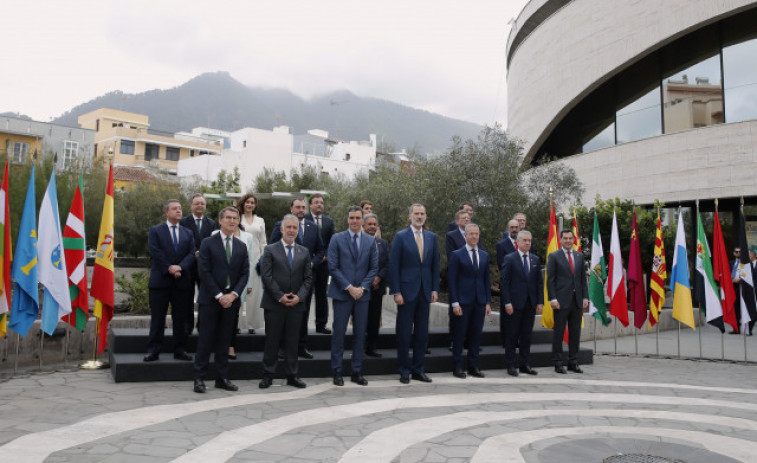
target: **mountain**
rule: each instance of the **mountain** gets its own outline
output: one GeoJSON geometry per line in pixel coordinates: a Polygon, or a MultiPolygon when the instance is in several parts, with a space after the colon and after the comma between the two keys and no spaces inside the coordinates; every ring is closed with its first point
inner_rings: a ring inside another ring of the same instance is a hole
{"type": "Polygon", "coordinates": [[[286,90],[248,87],[233,78],[226,71],[199,75],[180,86],[165,90],[153,90],[136,94],[125,94],[120,91],[111,92],[74,107],[53,122],[76,127],[78,116],[103,107],[123,110],[148,115],[151,128],[169,132],[186,131],[199,126],[231,131],[246,127],[251,127],[269,130],[278,125],[291,126],[294,134],[300,134],[312,129],[328,130],[330,136],[342,140],[367,140],[370,133],[377,133],[378,140],[397,148],[418,146],[421,152],[439,152],[448,148],[454,134],[466,138],[475,136],[481,127],[476,124],[450,118],[379,99],[360,97],[346,90],[333,92],[310,100],[305,100],[286,90]]]}

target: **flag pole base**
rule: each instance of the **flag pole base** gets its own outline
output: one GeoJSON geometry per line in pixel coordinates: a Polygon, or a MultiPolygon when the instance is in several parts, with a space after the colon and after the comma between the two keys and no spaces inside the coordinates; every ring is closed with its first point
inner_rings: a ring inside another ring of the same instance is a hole
{"type": "Polygon", "coordinates": [[[78,368],[84,370],[95,370],[106,369],[110,368],[110,363],[99,360],[90,360],[79,363],[78,368]]]}

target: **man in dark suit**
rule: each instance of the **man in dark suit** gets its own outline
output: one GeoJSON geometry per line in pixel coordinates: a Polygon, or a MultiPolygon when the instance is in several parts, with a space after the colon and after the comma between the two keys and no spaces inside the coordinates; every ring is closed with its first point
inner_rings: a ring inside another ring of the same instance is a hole
{"type": "Polygon", "coordinates": [[[517,249],[517,235],[520,230],[517,220],[513,219],[507,223],[507,230],[503,235],[502,239],[496,244],[496,251],[497,267],[501,270],[506,256],[516,251],[517,249]]]}
{"type": "Polygon", "coordinates": [[[335,235],[330,244],[328,251],[328,265],[332,280],[327,294],[332,298],[334,311],[333,332],[331,340],[331,364],[334,386],[344,386],[342,369],[344,349],[344,338],[351,315],[353,322],[353,348],[351,362],[351,381],[364,387],[368,383],[361,373],[371,285],[378,270],[378,261],[374,237],[362,232],[363,213],[359,206],[351,206],[348,210],[348,229],[335,235]]]}
{"type": "Polygon", "coordinates": [[[561,248],[549,255],[547,273],[547,283],[548,295],[554,314],[552,352],[556,372],[564,375],[562,339],[567,323],[569,334],[569,344],[568,369],[577,373],[582,373],[577,358],[580,339],[581,322],[583,315],[583,310],[589,306],[587,280],[585,275],[583,254],[572,249],[574,238],[572,230],[566,228],[560,232],[560,240],[561,248]]]}
{"type": "Polygon", "coordinates": [[[372,213],[368,213],[363,216],[363,231],[369,235],[375,238],[378,261],[378,268],[377,273],[371,284],[371,291],[369,304],[365,343],[365,355],[372,357],[381,358],[382,354],[376,351],[376,343],[381,323],[382,305],[389,279],[389,249],[388,242],[383,239],[375,237],[379,227],[378,217],[372,213]]]}
{"type": "MultiPolygon", "coordinates": [[[[327,291],[329,272],[328,265],[325,258],[322,262],[313,268],[313,273],[314,279],[313,290],[315,298],[315,320],[316,332],[324,334],[331,334],[331,330],[327,328],[329,307],[328,307],[327,291]]],[[[314,222],[319,229],[324,249],[328,250],[331,238],[334,234],[334,223],[332,219],[324,215],[324,197],[320,194],[316,193],[309,198],[309,204],[310,212],[305,215],[305,219],[314,222]]]]}
{"type": "Polygon", "coordinates": [[[266,335],[263,362],[263,377],[259,384],[260,388],[269,388],[276,371],[279,347],[283,340],[285,355],[285,368],[288,385],[303,389],[306,385],[298,376],[298,346],[300,329],[305,308],[305,301],[312,287],[312,263],[310,251],[306,247],[296,243],[296,238],[300,227],[298,217],[288,213],[280,223],[280,240],[265,247],[261,262],[261,278],[264,288],[261,306],[264,310],[265,328],[266,335]]]}
{"type": "MultiPolygon", "coordinates": [[[[474,213],[474,209],[472,203],[466,201],[461,204],[458,210],[459,211],[469,212],[469,220],[472,220],[474,213]]],[[[455,231],[459,226],[455,220],[454,220],[448,224],[446,232],[455,231]]]]}
{"type": "MultiPolygon", "coordinates": [[[[522,213],[523,212],[519,212],[514,215],[513,219],[518,223],[518,227],[517,231],[523,230],[526,228],[527,220],[526,214],[522,213]]],[[[538,254],[537,248],[535,243],[532,243],[530,253],[539,255],[538,254]]],[[[503,234],[502,239],[505,239],[509,235],[511,235],[509,224],[508,225],[508,229],[503,234]]]]}
{"type": "Polygon", "coordinates": [[[539,258],[529,253],[532,238],[531,233],[525,230],[517,232],[518,251],[509,254],[504,260],[500,279],[501,299],[500,316],[504,321],[506,345],[506,356],[505,361],[508,374],[512,376],[518,376],[518,372],[534,375],[538,373],[531,368],[529,361],[532,331],[536,314],[542,311],[544,294],[543,287],[543,280],[539,258]],[[515,351],[517,346],[519,353],[519,361],[516,361],[515,351]]]}
{"type": "MultiPolygon", "coordinates": [[[[311,265],[313,269],[317,268],[324,261],[326,249],[323,246],[323,241],[315,223],[305,218],[305,201],[303,197],[293,199],[290,205],[290,213],[298,219],[299,223],[298,232],[296,236],[296,243],[305,246],[309,251],[311,258],[311,265]]],[[[307,336],[312,294],[312,285],[310,291],[303,300],[304,302],[304,311],[301,323],[298,356],[308,359],[314,358],[307,348],[307,336]]],[[[283,222],[276,222],[270,238],[269,243],[273,244],[281,240],[282,236],[281,226],[283,222]]]]}
{"type": "Polygon", "coordinates": [[[462,367],[462,355],[463,345],[467,337],[468,342],[467,359],[467,369],[469,374],[475,377],[484,378],[483,374],[478,367],[479,350],[485,316],[491,314],[491,289],[488,254],[477,246],[479,241],[480,235],[479,227],[475,224],[466,224],[465,233],[466,244],[452,253],[448,266],[448,278],[449,296],[453,314],[452,322],[454,326],[453,333],[453,351],[454,367],[453,376],[460,378],[465,378],[466,374],[462,367]]]}
{"type": "Polygon", "coordinates": [[[436,235],[423,228],[427,217],[425,207],[418,203],[411,205],[408,218],[411,224],[409,227],[396,233],[390,254],[390,287],[397,307],[396,330],[400,383],[408,384],[411,378],[424,382],[432,382],[424,371],[424,362],[428,339],[429,305],[437,301],[440,284],[440,258],[436,235]],[[411,365],[408,352],[412,339],[413,357],[411,365]]]}
{"type": "Polygon", "coordinates": [[[148,236],[148,248],[152,259],[152,263],[148,285],[151,316],[147,352],[143,360],[147,362],[158,360],[163,343],[165,323],[169,302],[171,306],[173,328],[174,350],[174,358],[181,360],[191,361],[192,357],[186,353],[186,344],[187,334],[185,318],[192,309],[194,288],[192,282],[191,268],[195,260],[195,246],[192,232],[179,224],[182,214],[181,204],[178,200],[172,199],[165,202],[164,209],[167,222],[150,228],[148,236]]]}
{"type": "Polygon", "coordinates": [[[448,263],[453,252],[465,246],[466,242],[465,233],[465,227],[470,223],[471,219],[470,213],[463,210],[460,210],[455,213],[454,222],[456,224],[456,228],[446,233],[445,240],[445,249],[448,263]]]}
{"type": "MultiPolygon", "coordinates": [[[[733,251],[734,258],[731,262],[732,278],[734,289],[736,296],[734,304],[734,311],[736,316],[737,326],[741,327],[741,314],[740,291],[740,284],[741,280],[739,276],[740,256],[741,251],[739,247],[735,247],[733,251]]],[[[740,334],[740,327],[739,330],[732,329],[728,334],[740,334]]]]}
{"type": "MultiPolygon", "coordinates": [[[[203,195],[198,193],[193,195],[191,199],[191,209],[192,213],[181,219],[180,224],[192,231],[195,245],[195,260],[192,265],[191,272],[191,277],[195,286],[199,289],[199,278],[197,268],[197,260],[199,256],[199,250],[204,239],[210,236],[217,226],[215,221],[205,216],[206,206],[206,201],[203,195]]],[[[194,330],[194,309],[192,304],[188,313],[186,320],[187,332],[190,333],[194,330]]]]}
{"type": "Polygon", "coordinates": [[[228,376],[228,352],[237,314],[241,305],[240,297],[245,289],[249,279],[250,264],[246,244],[234,236],[239,220],[239,211],[231,206],[223,209],[219,215],[220,232],[216,235],[204,240],[200,248],[198,264],[198,274],[201,282],[198,297],[198,316],[201,325],[194,367],[194,392],[199,393],[207,392],[204,382],[208,366],[210,353],[213,352],[216,371],[215,387],[231,391],[237,391],[238,387],[230,382],[228,376]]]}

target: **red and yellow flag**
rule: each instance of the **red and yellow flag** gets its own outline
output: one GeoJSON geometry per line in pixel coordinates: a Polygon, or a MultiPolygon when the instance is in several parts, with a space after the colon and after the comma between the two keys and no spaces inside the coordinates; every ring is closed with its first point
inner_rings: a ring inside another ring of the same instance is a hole
{"type": "Polygon", "coordinates": [[[89,314],[89,308],[86,272],[86,254],[83,197],[83,179],[80,174],[79,182],[73,198],[70,210],[62,236],[69,283],[69,291],[71,296],[72,310],[70,314],[63,317],[63,320],[81,331],[85,328],[89,314]]]}
{"type": "Polygon", "coordinates": [[[665,292],[664,285],[667,277],[667,273],[664,244],[664,239],[659,209],[658,211],[657,228],[656,230],[655,243],[650,282],[650,300],[649,309],[650,313],[649,322],[649,329],[658,322],[660,313],[665,300],[665,292]]]}
{"type": "Polygon", "coordinates": [[[11,270],[12,252],[10,232],[9,190],[8,181],[9,167],[7,159],[6,161],[2,183],[0,190],[0,233],[2,236],[0,243],[0,337],[5,336],[7,329],[7,323],[10,312],[12,287],[11,286],[11,270]]]}
{"type": "Polygon", "coordinates": [[[574,243],[572,249],[579,252],[582,252],[581,239],[578,228],[577,218],[575,210],[574,211],[573,224],[572,231],[574,238],[574,243]]]}
{"type": "Polygon", "coordinates": [[[111,164],[110,169],[98,239],[92,282],[90,294],[95,300],[94,314],[98,321],[99,338],[98,343],[98,355],[104,351],[107,343],[108,325],[113,316],[115,283],[114,276],[114,238],[113,234],[114,216],[113,168],[111,164]]]}
{"type": "MultiPolygon", "coordinates": [[[[550,220],[548,234],[548,239],[545,263],[545,268],[548,268],[548,260],[551,253],[558,250],[557,227],[557,223],[554,206],[552,203],[550,206],[550,220]]],[[[547,282],[548,278],[545,277],[544,282],[544,302],[542,314],[542,324],[545,328],[552,329],[554,326],[554,314],[549,299],[547,288],[547,282]]]]}

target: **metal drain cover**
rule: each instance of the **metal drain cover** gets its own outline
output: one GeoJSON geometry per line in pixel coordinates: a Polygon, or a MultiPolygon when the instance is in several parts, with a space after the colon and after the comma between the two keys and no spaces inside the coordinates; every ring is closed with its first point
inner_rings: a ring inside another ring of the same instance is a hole
{"type": "Polygon", "coordinates": [[[608,457],[603,460],[603,463],[686,463],[682,460],[652,455],[636,454],[624,454],[622,455],[615,455],[608,457]]]}

